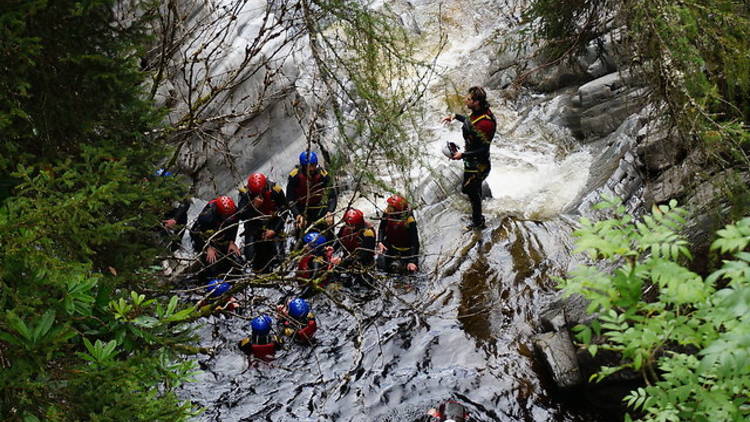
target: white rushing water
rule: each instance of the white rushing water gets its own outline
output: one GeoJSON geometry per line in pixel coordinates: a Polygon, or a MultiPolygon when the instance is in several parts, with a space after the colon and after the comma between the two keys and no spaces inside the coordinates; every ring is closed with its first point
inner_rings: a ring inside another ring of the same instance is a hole
{"type": "MultiPolygon", "coordinates": [[[[492,170],[487,179],[493,198],[484,201],[483,208],[490,221],[508,215],[534,220],[547,220],[555,217],[579,196],[588,178],[593,156],[584,148],[573,146],[572,136],[564,129],[549,122],[554,118],[544,106],[533,107],[522,114],[503,99],[501,90],[488,89],[488,99],[498,120],[497,132],[491,148],[492,170]]],[[[426,1],[412,1],[408,8],[403,1],[392,4],[393,10],[405,12],[402,21],[420,29],[415,36],[424,52],[434,51],[438,46],[441,30],[448,40],[435,62],[437,74],[432,78],[421,105],[426,110],[423,121],[416,124],[421,130],[420,140],[426,142],[425,149],[429,155],[425,160],[432,168],[443,169],[448,166],[457,174],[462,173],[462,163],[448,160],[441,152],[444,143],[449,140],[463,146],[459,122],[446,126],[440,120],[450,112],[469,114],[467,108],[447,109],[446,93],[457,87],[462,96],[470,86],[484,84],[492,70],[492,57],[497,54],[496,33],[510,20],[498,18],[492,11],[498,7],[497,2],[482,0],[461,1],[445,0],[440,2],[426,1]]],[[[361,200],[354,204],[372,216],[376,206],[367,200],[361,200]]],[[[423,186],[428,186],[429,173],[425,171],[411,178],[423,186]]],[[[467,202],[466,197],[450,187],[443,187],[455,194],[448,200],[467,202]]],[[[384,178],[398,178],[404,175],[384,174],[384,178]]],[[[509,7],[506,13],[513,14],[509,7]]]]}

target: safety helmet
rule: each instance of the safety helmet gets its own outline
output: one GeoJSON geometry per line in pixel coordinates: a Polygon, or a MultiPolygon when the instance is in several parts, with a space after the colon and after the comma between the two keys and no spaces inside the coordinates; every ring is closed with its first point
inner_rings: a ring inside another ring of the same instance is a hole
{"type": "Polygon", "coordinates": [[[343,219],[346,224],[354,226],[361,226],[364,222],[364,216],[363,212],[357,209],[350,208],[345,212],[343,219]]]}
{"type": "Polygon", "coordinates": [[[253,333],[262,335],[267,334],[270,332],[273,320],[270,316],[265,314],[254,318],[251,322],[251,326],[253,333]]]}
{"type": "Polygon", "coordinates": [[[394,194],[387,199],[387,204],[391,206],[394,210],[399,212],[407,210],[408,203],[406,199],[400,195],[394,194]]]}
{"type": "Polygon", "coordinates": [[[220,196],[213,200],[219,213],[223,216],[227,217],[235,213],[237,209],[235,204],[232,198],[228,196],[220,196]]]}
{"type": "Polygon", "coordinates": [[[310,310],[310,307],[306,300],[302,298],[295,298],[289,303],[288,308],[288,312],[290,316],[296,319],[300,319],[308,314],[310,310]]]}
{"type": "Polygon", "coordinates": [[[267,177],[262,173],[254,173],[248,176],[247,183],[247,187],[250,192],[257,195],[263,192],[266,186],[267,182],[267,177]]]}
{"type": "Polygon", "coordinates": [[[213,279],[209,281],[209,282],[205,290],[210,296],[215,298],[220,296],[226,292],[231,288],[231,284],[220,279],[213,279]]]}
{"type": "Polygon", "coordinates": [[[318,163],[318,158],[316,153],[311,151],[303,151],[299,156],[299,161],[300,165],[305,166],[310,164],[315,165],[319,164],[318,163]]]}
{"type": "Polygon", "coordinates": [[[326,238],[318,232],[313,231],[306,234],[303,238],[303,242],[313,248],[317,248],[327,242],[326,238]]]}

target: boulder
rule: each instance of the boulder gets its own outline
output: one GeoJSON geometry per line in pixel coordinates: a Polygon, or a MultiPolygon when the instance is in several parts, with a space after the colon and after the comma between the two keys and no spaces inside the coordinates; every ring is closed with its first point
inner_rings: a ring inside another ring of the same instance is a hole
{"type": "Polygon", "coordinates": [[[588,138],[595,138],[608,135],[618,128],[628,117],[638,112],[642,107],[642,99],[645,93],[645,89],[628,89],[620,95],[614,96],[607,100],[591,107],[582,112],[580,124],[582,134],[588,138]]]}
{"type": "Polygon", "coordinates": [[[624,70],[619,72],[614,72],[598,78],[582,85],[578,88],[579,104],[584,109],[600,104],[614,97],[619,96],[626,91],[633,78],[630,71],[624,70]]]}
{"type": "Polygon", "coordinates": [[[657,175],[661,173],[683,160],[687,152],[686,146],[673,131],[662,125],[657,126],[650,124],[643,127],[638,135],[639,142],[636,151],[645,172],[649,175],[657,175]]]}
{"type": "Polygon", "coordinates": [[[644,197],[647,204],[655,204],[664,203],[672,199],[677,199],[684,198],[692,188],[698,178],[697,175],[704,171],[703,162],[704,164],[706,159],[704,153],[697,148],[689,153],[685,160],[678,164],[668,168],[659,175],[654,182],[650,183],[647,187],[644,197]]]}
{"type": "Polygon", "coordinates": [[[563,330],[555,332],[548,332],[534,336],[533,343],[536,351],[541,356],[550,372],[554,382],[560,389],[568,389],[582,384],[583,380],[578,363],[575,350],[570,335],[567,330],[563,330]]]}

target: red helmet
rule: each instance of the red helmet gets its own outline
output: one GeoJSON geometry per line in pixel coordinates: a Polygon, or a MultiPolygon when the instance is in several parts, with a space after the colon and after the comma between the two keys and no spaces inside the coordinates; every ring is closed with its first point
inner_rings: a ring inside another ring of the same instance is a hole
{"type": "Polygon", "coordinates": [[[217,210],[222,216],[227,217],[235,213],[237,209],[235,203],[231,197],[227,196],[219,196],[213,201],[216,205],[217,210]]]}
{"type": "Polygon", "coordinates": [[[267,182],[267,177],[262,173],[254,173],[248,176],[247,183],[247,187],[250,192],[257,195],[263,192],[266,186],[267,182]]]}
{"type": "Polygon", "coordinates": [[[387,204],[391,206],[396,211],[406,211],[408,204],[407,200],[403,197],[395,194],[387,199],[387,204]]]}
{"type": "Polygon", "coordinates": [[[343,219],[346,224],[354,226],[361,226],[364,222],[364,215],[362,211],[355,209],[350,208],[345,212],[343,219]]]}

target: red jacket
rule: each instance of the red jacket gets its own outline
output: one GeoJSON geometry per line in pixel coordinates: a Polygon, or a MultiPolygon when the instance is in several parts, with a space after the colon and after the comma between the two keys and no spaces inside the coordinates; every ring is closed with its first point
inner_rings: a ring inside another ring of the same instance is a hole
{"type": "Polygon", "coordinates": [[[303,327],[296,330],[297,325],[304,322],[292,318],[281,321],[283,328],[282,332],[286,335],[292,336],[294,340],[300,343],[307,344],[311,343],[313,337],[317,330],[317,324],[312,312],[309,312],[305,318],[307,322],[303,327]]]}
{"type": "Polygon", "coordinates": [[[326,253],[324,256],[320,256],[312,254],[308,254],[302,257],[298,264],[296,275],[298,278],[304,281],[310,281],[320,277],[319,284],[325,286],[328,280],[328,270],[332,268],[332,264],[330,262],[330,254],[326,253]]]}
{"type": "Polygon", "coordinates": [[[334,212],[337,204],[337,194],[336,190],[332,185],[331,179],[326,170],[319,168],[309,176],[297,166],[289,174],[286,192],[287,200],[294,215],[299,215],[307,208],[325,208],[327,212],[334,212]]]}
{"type": "Polygon", "coordinates": [[[249,356],[251,355],[259,359],[266,361],[273,359],[275,352],[280,349],[280,342],[275,337],[269,336],[255,337],[254,339],[257,343],[252,342],[250,338],[245,338],[240,341],[239,346],[240,350],[249,356]]]}

